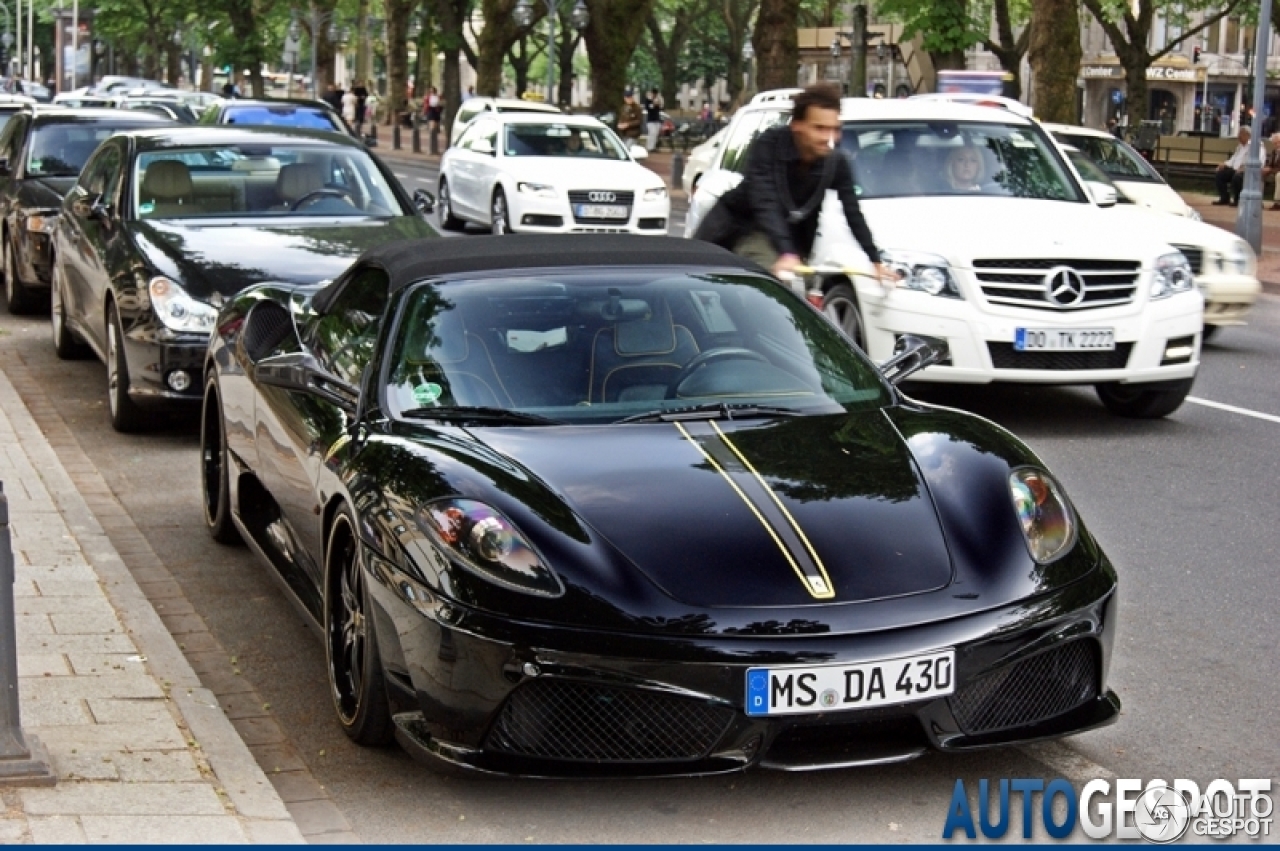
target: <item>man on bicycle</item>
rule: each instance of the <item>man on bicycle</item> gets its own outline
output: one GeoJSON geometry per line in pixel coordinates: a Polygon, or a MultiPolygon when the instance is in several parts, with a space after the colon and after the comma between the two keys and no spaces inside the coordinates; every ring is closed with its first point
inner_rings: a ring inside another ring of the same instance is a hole
{"type": "Polygon", "coordinates": [[[743,182],[721,198],[698,230],[697,237],[720,244],[772,271],[775,276],[792,274],[812,250],[827,189],[836,190],[852,235],[876,268],[877,278],[890,286],[897,278],[883,263],[858,203],[852,168],[846,156],[834,155],[841,135],[840,92],[833,84],[817,83],[806,88],[794,98],[790,123],[768,129],[751,143],[743,182]]]}

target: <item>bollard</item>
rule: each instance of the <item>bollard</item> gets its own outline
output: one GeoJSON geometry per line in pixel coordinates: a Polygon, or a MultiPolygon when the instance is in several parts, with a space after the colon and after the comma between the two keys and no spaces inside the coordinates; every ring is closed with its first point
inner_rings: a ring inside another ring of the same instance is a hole
{"type": "Polygon", "coordinates": [[[430,153],[433,155],[437,155],[440,153],[439,148],[439,121],[432,123],[430,135],[430,153]]]}
{"type": "Polygon", "coordinates": [[[684,159],[682,153],[678,150],[672,155],[671,172],[671,187],[676,188],[682,186],[684,166],[684,159]]]}
{"type": "Polygon", "coordinates": [[[421,153],[422,148],[421,144],[420,121],[420,115],[415,111],[413,118],[412,135],[412,149],[413,153],[421,153]]]}
{"type": "Polygon", "coordinates": [[[377,140],[377,129],[378,127],[376,119],[371,121],[370,132],[369,137],[370,141],[376,144],[377,140]]]}
{"type": "Polygon", "coordinates": [[[13,592],[14,567],[8,520],[8,503],[0,481],[0,688],[3,692],[0,696],[0,785],[51,786],[57,781],[47,757],[37,739],[25,737],[21,729],[16,654],[16,629],[13,592]]]}

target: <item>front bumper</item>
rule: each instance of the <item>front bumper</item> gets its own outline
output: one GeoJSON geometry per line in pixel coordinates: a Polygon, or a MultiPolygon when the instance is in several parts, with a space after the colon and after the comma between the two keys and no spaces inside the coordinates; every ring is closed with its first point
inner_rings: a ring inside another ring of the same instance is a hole
{"type": "Polygon", "coordinates": [[[202,370],[209,340],[203,335],[176,333],[166,328],[150,315],[130,321],[124,318],[124,349],[129,375],[129,397],[143,405],[187,405],[200,403],[203,397],[202,370]],[[179,374],[187,376],[184,387],[179,374]]]}
{"type": "Polygon", "coordinates": [[[1261,291],[1261,284],[1257,278],[1252,276],[1222,273],[1197,275],[1195,281],[1205,300],[1205,309],[1204,320],[1207,325],[1244,325],[1243,317],[1254,303],[1261,291]]]}
{"type": "Polygon", "coordinates": [[[375,616],[379,648],[390,669],[398,740],[416,757],[478,772],[535,776],[659,776],[712,774],[761,767],[793,772],[910,760],[928,750],[957,751],[1058,737],[1114,722],[1120,700],[1105,687],[1115,627],[1115,572],[1105,563],[1077,581],[1033,601],[957,619],[865,635],[679,639],[596,633],[512,622],[461,610],[406,582],[405,575],[374,567],[375,616]],[[747,668],[754,666],[843,663],[893,658],[943,647],[955,647],[957,691],[949,697],[863,710],[826,711],[802,716],[751,717],[744,712],[747,668]],[[1089,659],[1087,672],[1076,665],[1075,681],[1063,674],[1066,657],[1089,659]],[[1064,699],[1060,684],[1069,680],[1071,693],[1064,699]]]}
{"type": "Polygon", "coordinates": [[[630,207],[628,219],[586,220],[576,218],[568,197],[545,198],[517,191],[508,195],[511,230],[532,233],[624,233],[660,236],[666,236],[670,219],[670,201],[668,197],[653,201],[644,201],[640,192],[630,207]]]}
{"type": "MultiPolygon", "coordinates": [[[[987,303],[970,294],[964,299],[933,296],[919,291],[897,288],[885,293],[877,282],[859,277],[857,287],[864,318],[865,351],[878,363],[891,357],[898,338],[907,333],[945,339],[950,349],[949,363],[932,366],[912,376],[912,380],[963,383],[1012,382],[1063,385],[1108,382],[1137,383],[1193,378],[1198,368],[1204,308],[1199,292],[1182,293],[1152,302],[1141,295],[1132,304],[1078,311],[1021,308],[987,303]],[[1115,352],[1025,353],[1012,350],[1018,327],[1045,329],[1114,329],[1115,352]],[[1167,357],[1167,350],[1191,345],[1191,357],[1167,357]]],[[[961,285],[961,292],[971,292],[977,287],[961,285]]],[[[1142,290],[1150,273],[1144,272],[1142,290]]]]}

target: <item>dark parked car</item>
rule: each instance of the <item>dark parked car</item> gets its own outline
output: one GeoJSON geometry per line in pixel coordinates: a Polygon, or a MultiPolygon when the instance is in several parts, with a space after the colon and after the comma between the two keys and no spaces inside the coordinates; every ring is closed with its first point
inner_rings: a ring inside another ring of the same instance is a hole
{"type": "Polygon", "coordinates": [[[50,235],[57,220],[65,193],[73,186],[84,164],[102,141],[122,129],[169,125],[169,120],[150,114],[115,110],[36,107],[16,113],[0,132],[0,272],[4,276],[6,306],[15,315],[43,308],[50,284],[50,235]]]}
{"type": "Polygon", "coordinates": [[[146,403],[198,403],[201,397],[201,366],[218,307],[246,286],[268,280],[313,283],[334,278],[368,247],[392,240],[432,236],[435,232],[424,218],[432,199],[422,192],[415,203],[391,174],[357,143],[331,133],[246,128],[178,127],[120,134],[101,147],[67,197],[53,241],[52,331],[58,355],[74,358],[86,343],[107,365],[109,410],[113,427],[128,431],[144,424],[146,403]]]}
{"type": "Polygon", "coordinates": [[[185,124],[197,124],[198,115],[187,105],[171,98],[149,97],[144,96],[124,98],[118,105],[120,109],[145,111],[164,116],[178,123],[185,124]]]}
{"type": "Polygon", "coordinates": [[[756,765],[791,770],[872,764],[1074,733],[1116,720],[1120,702],[1106,686],[1116,615],[1116,573],[1041,460],[1013,436],[980,417],[912,402],[892,382],[945,356],[945,346],[915,339],[880,370],[811,305],[751,264],[708,244],[662,238],[542,235],[391,244],[373,250],[324,288],[263,284],[231,300],[219,314],[205,365],[201,460],[206,522],[217,541],[246,540],[322,629],[337,720],[353,741],[374,745],[393,735],[417,756],[488,772],[536,775],[712,774],[756,765]]]}
{"type": "Polygon", "coordinates": [[[373,144],[372,140],[359,137],[334,108],[324,101],[305,99],[267,99],[255,100],[235,98],[221,101],[213,104],[204,110],[199,117],[199,123],[204,125],[233,124],[238,126],[291,127],[336,132],[358,139],[367,144],[373,144]]]}

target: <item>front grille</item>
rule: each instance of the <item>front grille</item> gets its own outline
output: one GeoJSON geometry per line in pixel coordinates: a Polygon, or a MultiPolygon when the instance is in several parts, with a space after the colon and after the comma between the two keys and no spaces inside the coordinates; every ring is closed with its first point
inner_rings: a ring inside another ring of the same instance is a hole
{"type": "Polygon", "coordinates": [[[1069,642],[980,677],[959,690],[950,699],[952,711],[962,730],[968,734],[986,733],[1034,724],[1063,714],[1095,698],[1098,693],[1098,671],[1097,650],[1093,641],[1081,639],[1069,642]]]}
{"type": "Polygon", "coordinates": [[[1202,249],[1194,246],[1178,245],[1174,244],[1173,247],[1183,254],[1191,267],[1193,274],[1198,276],[1202,274],[1204,257],[1204,253],[1202,249]]]}
{"type": "Polygon", "coordinates": [[[576,223],[591,224],[617,224],[625,222],[630,217],[635,195],[634,191],[608,190],[573,190],[568,193],[571,207],[574,211],[574,219],[576,223]],[[581,217],[577,215],[576,210],[578,204],[598,204],[619,205],[627,207],[627,219],[588,217],[581,217]],[[590,196],[593,192],[610,192],[615,198],[611,201],[593,201],[590,196]]]}
{"type": "Polygon", "coordinates": [[[1075,352],[1053,351],[1017,351],[1012,343],[998,342],[987,342],[994,369],[1044,370],[1050,371],[1101,370],[1122,369],[1127,365],[1133,342],[1118,343],[1113,351],[1089,351],[1075,352]]]}
{"type": "Polygon", "coordinates": [[[1126,304],[1134,299],[1141,267],[1137,261],[1066,259],[985,259],[974,261],[974,272],[989,303],[1063,310],[1079,310],[1126,304]],[[1078,304],[1063,306],[1048,299],[1045,278],[1047,271],[1061,266],[1067,267],[1079,273],[1084,281],[1084,295],[1078,304]]]}
{"type": "Polygon", "coordinates": [[[648,690],[610,687],[564,680],[544,679],[529,682],[511,694],[487,739],[488,749],[517,756],[555,760],[629,763],[690,761],[704,757],[722,736],[735,716],[731,709],[698,700],[648,690]]]}

